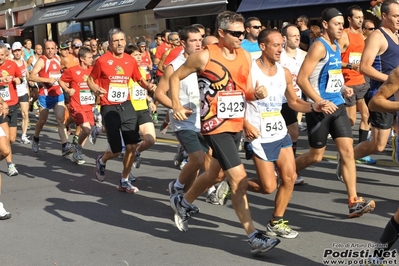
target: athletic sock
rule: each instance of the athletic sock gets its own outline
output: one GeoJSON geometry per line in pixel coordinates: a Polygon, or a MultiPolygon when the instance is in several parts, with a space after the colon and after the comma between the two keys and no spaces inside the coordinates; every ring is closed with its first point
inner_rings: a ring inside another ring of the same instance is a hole
{"type": "Polygon", "coordinates": [[[255,231],[248,235],[249,241],[253,242],[251,241],[253,241],[255,237],[258,232],[256,229],[255,231]]]}
{"type": "Polygon", "coordinates": [[[33,135],[33,139],[37,144],[39,142],[39,138],[34,136],[33,135]]]}
{"type": "Polygon", "coordinates": [[[183,197],[180,203],[182,207],[186,208],[190,207],[191,204],[183,197]]]}
{"type": "Polygon", "coordinates": [[[180,189],[180,190],[184,189],[184,184],[181,184],[178,179],[177,179],[175,183],[174,184],[174,188],[180,189]]]}
{"type": "Polygon", "coordinates": [[[217,190],[216,189],[213,185],[212,187],[208,189],[207,193],[208,195],[217,190]]]}

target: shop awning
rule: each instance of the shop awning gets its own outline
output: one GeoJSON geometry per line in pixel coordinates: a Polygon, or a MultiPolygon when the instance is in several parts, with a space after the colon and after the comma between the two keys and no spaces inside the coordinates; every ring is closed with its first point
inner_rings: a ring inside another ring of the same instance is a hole
{"type": "Polygon", "coordinates": [[[75,18],[91,1],[84,1],[82,2],[73,2],[66,4],[53,6],[41,9],[34,13],[33,17],[26,22],[22,27],[24,28],[43,24],[61,22],[75,20],[75,18]]]}
{"type": "Polygon", "coordinates": [[[306,6],[322,5],[329,4],[332,6],[335,4],[339,4],[353,2],[365,2],[365,0],[350,0],[352,1],[344,0],[242,0],[237,12],[246,12],[262,10],[266,10],[282,8],[293,8],[297,7],[306,6]]]}
{"type": "Polygon", "coordinates": [[[81,13],[78,15],[77,20],[88,19],[88,18],[108,16],[111,15],[132,12],[141,11],[146,10],[146,6],[150,3],[151,0],[95,0],[81,13]]]}
{"type": "Polygon", "coordinates": [[[18,27],[16,27],[8,29],[0,30],[0,37],[11,36],[21,36],[21,34],[22,30],[18,27]]]}
{"type": "Polygon", "coordinates": [[[185,17],[201,16],[218,14],[226,9],[227,0],[178,0],[180,1],[172,0],[162,0],[154,9],[154,14],[157,19],[165,18],[168,19],[174,18],[185,17]]]}

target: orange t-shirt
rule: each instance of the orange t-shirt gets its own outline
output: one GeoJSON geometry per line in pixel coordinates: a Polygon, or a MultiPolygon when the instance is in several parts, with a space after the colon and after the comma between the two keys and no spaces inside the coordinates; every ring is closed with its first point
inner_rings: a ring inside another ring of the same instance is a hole
{"type": "Polygon", "coordinates": [[[221,108],[226,108],[243,114],[244,110],[245,96],[248,76],[250,75],[249,63],[242,48],[236,49],[236,58],[233,60],[228,60],[224,58],[217,44],[207,46],[209,53],[209,60],[203,71],[198,76],[199,87],[201,91],[201,133],[205,135],[217,134],[225,132],[230,132],[234,133],[243,130],[244,116],[233,118],[222,118],[221,108]],[[218,109],[218,100],[230,98],[227,102],[229,106],[224,107],[220,105],[218,109]]]}
{"type": "MultiPolygon", "coordinates": [[[[361,56],[365,46],[365,42],[361,33],[356,34],[351,32],[348,28],[343,31],[347,32],[349,40],[349,46],[345,52],[341,54],[342,62],[356,64],[360,64],[361,56]]],[[[342,72],[345,81],[345,85],[348,86],[360,85],[365,83],[365,79],[363,75],[358,71],[350,69],[344,68],[343,67],[342,72]]]]}

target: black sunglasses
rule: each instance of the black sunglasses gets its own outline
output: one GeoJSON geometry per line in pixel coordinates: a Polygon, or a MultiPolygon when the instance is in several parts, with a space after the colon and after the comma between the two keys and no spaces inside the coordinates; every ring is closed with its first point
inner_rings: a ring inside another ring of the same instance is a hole
{"type": "Polygon", "coordinates": [[[226,30],[222,30],[227,33],[228,33],[234,37],[238,38],[246,33],[244,32],[246,31],[236,31],[226,30]]]}
{"type": "Polygon", "coordinates": [[[252,28],[257,29],[261,29],[263,27],[261,26],[255,25],[257,26],[252,26],[252,28]]]}
{"type": "Polygon", "coordinates": [[[204,34],[200,36],[203,38],[205,38],[207,36],[204,34]]]}
{"type": "Polygon", "coordinates": [[[375,30],[375,28],[364,28],[367,30],[371,30],[369,31],[374,30],[375,30]]]}

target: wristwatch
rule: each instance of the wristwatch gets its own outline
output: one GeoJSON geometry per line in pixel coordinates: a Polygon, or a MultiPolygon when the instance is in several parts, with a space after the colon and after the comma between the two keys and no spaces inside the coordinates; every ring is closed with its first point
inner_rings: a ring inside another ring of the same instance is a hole
{"type": "Polygon", "coordinates": [[[347,67],[345,68],[352,69],[352,64],[350,63],[349,63],[345,66],[347,67]]]}

